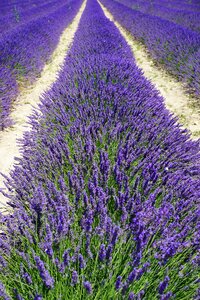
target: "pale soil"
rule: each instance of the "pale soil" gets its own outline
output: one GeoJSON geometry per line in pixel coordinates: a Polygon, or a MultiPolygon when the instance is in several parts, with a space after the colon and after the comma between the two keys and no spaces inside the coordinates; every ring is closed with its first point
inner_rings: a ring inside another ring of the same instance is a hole
{"type": "MultiPolygon", "coordinates": [[[[12,113],[11,112],[11,117],[14,122],[14,125],[6,130],[0,133],[0,171],[6,175],[8,175],[13,167],[15,162],[14,158],[20,156],[19,147],[17,140],[22,138],[25,131],[30,130],[30,126],[27,124],[28,118],[31,114],[33,110],[33,107],[37,107],[37,105],[40,101],[40,98],[45,91],[47,91],[56,80],[58,76],[58,73],[64,63],[64,60],[72,42],[76,31],[78,27],[79,22],[86,5],[86,0],[85,0],[82,5],[79,11],[73,21],[63,32],[61,36],[58,44],[50,60],[44,68],[39,79],[32,85],[21,89],[20,94],[16,100],[16,103],[12,113]]],[[[4,178],[0,175],[0,188],[4,191],[6,191],[6,188],[4,184],[4,178]]],[[[7,200],[1,193],[0,196],[0,206],[4,206],[7,200]]]]}
{"type": "Polygon", "coordinates": [[[190,95],[186,94],[185,90],[182,84],[176,80],[166,71],[156,66],[152,59],[148,54],[144,46],[133,38],[114,18],[110,12],[99,2],[103,10],[106,17],[113,22],[120,32],[125,39],[128,44],[131,48],[137,64],[142,70],[146,78],[150,80],[164,98],[166,107],[179,118],[179,122],[183,128],[187,128],[191,133],[193,139],[197,139],[200,138],[200,108],[194,102],[190,95]]]}

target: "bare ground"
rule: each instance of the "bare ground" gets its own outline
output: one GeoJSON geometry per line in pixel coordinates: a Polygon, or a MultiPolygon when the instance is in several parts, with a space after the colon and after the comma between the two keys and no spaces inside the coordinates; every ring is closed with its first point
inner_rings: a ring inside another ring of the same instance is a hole
{"type": "Polygon", "coordinates": [[[117,22],[109,11],[99,2],[103,10],[106,17],[115,24],[126,41],[131,48],[137,64],[142,70],[146,78],[150,80],[164,98],[166,107],[179,118],[179,122],[183,128],[187,128],[191,133],[192,138],[196,139],[200,138],[200,108],[196,105],[194,101],[189,94],[187,94],[182,84],[166,71],[156,66],[154,62],[151,58],[146,49],[142,44],[137,41],[117,22]]]}
{"type": "MultiPolygon", "coordinates": [[[[29,117],[33,111],[33,107],[37,107],[38,102],[39,103],[43,93],[48,90],[55,81],[61,68],[64,63],[64,60],[68,50],[69,50],[71,45],[81,17],[86,5],[86,0],[85,0],[82,5],[79,11],[73,21],[63,32],[61,36],[57,47],[53,53],[50,60],[46,65],[43,70],[39,79],[32,85],[28,87],[21,88],[20,94],[16,100],[13,110],[11,114],[11,117],[14,122],[13,126],[0,133],[0,171],[6,175],[10,175],[9,174],[14,165],[15,160],[14,158],[20,156],[19,147],[17,140],[22,138],[25,131],[30,130],[30,127],[27,122],[29,117]]],[[[6,188],[4,184],[4,178],[0,175],[0,189],[6,192],[6,188]]],[[[7,199],[0,193],[0,206],[4,206],[7,199]]]]}

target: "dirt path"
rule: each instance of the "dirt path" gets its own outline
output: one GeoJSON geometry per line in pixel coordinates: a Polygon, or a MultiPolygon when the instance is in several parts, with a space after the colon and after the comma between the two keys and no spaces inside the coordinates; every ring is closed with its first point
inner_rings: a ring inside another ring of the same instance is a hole
{"type": "MultiPolygon", "coordinates": [[[[27,124],[28,118],[32,113],[33,107],[37,107],[37,105],[40,101],[40,98],[45,91],[49,89],[56,79],[59,71],[64,62],[65,57],[68,50],[73,40],[74,35],[78,27],[79,22],[82,14],[85,8],[86,0],[85,0],[82,5],[79,11],[73,21],[63,32],[60,38],[59,43],[52,56],[48,64],[44,68],[42,72],[41,77],[31,86],[27,88],[23,88],[20,93],[16,101],[15,107],[12,113],[11,112],[11,117],[14,122],[14,126],[0,133],[0,171],[5,174],[8,175],[14,164],[14,157],[19,157],[20,155],[19,148],[17,140],[23,137],[23,133],[28,130],[30,130],[30,126],[27,124]]],[[[5,205],[7,199],[0,193],[0,206],[5,205]]],[[[0,175],[0,188],[6,192],[6,188],[3,182],[4,178],[0,175]]]]}
{"type": "Polygon", "coordinates": [[[191,132],[193,140],[200,138],[200,109],[196,107],[196,106],[190,96],[186,94],[183,87],[181,83],[177,81],[164,70],[156,66],[153,61],[149,56],[144,46],[137,41],[117,22],[109,11],[98,1],[102,8],[104,12],[106,17],[114,23],[131,48],[133,52],[137,64],[143,71],[146,78],[149,79],[160,92],[160,93],[164,98],[166,107],[177,116],[179,117],[179,123],[183,125],[183,127],[189,129],[191,132]]]}

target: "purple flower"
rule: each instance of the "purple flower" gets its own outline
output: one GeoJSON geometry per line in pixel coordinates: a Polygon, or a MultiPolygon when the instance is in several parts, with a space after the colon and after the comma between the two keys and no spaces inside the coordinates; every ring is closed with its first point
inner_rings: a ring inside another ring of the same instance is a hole
{"type": "Polygon", "coordinates": [[[122,277],[120,276],[118,276],[116,281],[115,284],[115,289],[118,290],[122,287],[122,277]]]}
{"type": "Polygon", "coordinates": [[[104,244],[102,244],[100,245],[99,256],[99,260],[102,261],[106,258],[106,249],[104,244]]]}
{"type": "Polygon", "coordinates": [[[143,299],[144,294],[145,294],[144,290],[141,290],[137,295],[137,299],[139,300],[143,299]]]}
{"type": "Polygon", "coordinates": [[[125,282],[122,287],[122,295],[125,295],[127,291],[128,287],[128,283],[126,282],[125,282]]]}
{"type": "Polygon", "coordinates": [[[131,284],[135,279],[137,273],[135,269],[134,268],[132,272],[131,270],[131,272],[128,276],[128,282],[131,284]]]}
{"type": "Polygon", "coordinates": [[[161,300],[167,300],[171,298],[173,294],[171,293],[173,292],[167,292],[167,294],[165,294],[161,295],[161,300]]]}
{"type": "Polygon", "coordinates": [[[24,298],[18,293],[17,289],[14,289],[15,296],[17,300],[24,300],[24,298]]]}
{"type": "Polygon", "coordinates": [[[129,295],[128,300],[134,300],[135,299],[135,295],[132,291],[129,295]]]}
{"type": "Polygon", "coordinates": [[[47,288],[49,288],[49,289],[54,287],[54,280],[50,275],[48,271],[45,267],[43,261],[39,258],[41,257],[35,256],[35,259],[36,265],[40,274],[40,276],[47,288]]]}
{"type": "Polygon", "coordinates": [[[27,283],[28,284],[30,284],[28,285],[32,284],[32,279],[30,275],[26,272],[27,273],[24,273],[23,277],[24,277],[27,283]]]}
{"type": "Polygon", "coordinates": [[[75,285],[77,284],[78,280],[78,275],[77,271],[73,270],[72,273],[72,284],[75,285]]]}
{"type": "Polygon", "coordinates": [[[34,300],[42,300],[42,296],[37,294],[34,298],[34,300]]]}
{"type": "Polygon", "coordinates": [[[54,260],[54,262],[58,269],[60,273],[64,273],[65,269],[65,267],[64,262],[60,262],[59,258],[56,257],[54,260]]]}
{"type": "Polygon", "coordinates": [[[111,243],[113,247],[114,246],[116,242],[120,231],[120,227],[118,226],[116,226],[113,233],[112,239],[111,243]]]}
{"type": "Polygon", "coordinates": [[[89,281],[85,281],[83,284],[83,285],[86,290],[88,294],[92,294],[92,286],[90,282],[89,281]]]}
{"type": "Polygon", "coordinates": [[[168,285],[168,284],[170,280],[170,279],[167,275],[164,280],[165,281],[162,281],[159,285],[158,291],[160,295],[161,294],[162,295],[164,291],[168,285]]]}
{"type": "Polygon", "coordinates": [[[63,255],[63,261],[65,266],[69,266],[70,260],[70,256],[69,252],[70,254],[70,249],[69,249],[65,250],[65,251],[63,255]]]}
{"type": "Polygon", "coordinates": [[[83,258],[82,254],[79,254],[78,257],[79,265],[81,269],[85,268],[86,263],[85,262],[84,258],[83,258]]]}
{"type": "Polygon", "coordinates": [[[4,268],[7,266],[7,263],[3,256],[0,255],[0,265],[3,269],[4,268]]]}
{"type": "Polygon", "coordinates": [[[145,272],[145,268],[143,267],[144,268],[137,269],[136,273],[136,277],[135,280],[139,280],[144,273],[145,272]]]}
{"type": "Polygon", "coordinates": [[[106,259],[109,260],[110,260],[112,256],[113,247],[110,243],[107,248],[106,255],[106,259]]]}
{"type": "Polygon", "coordinates": [[[6,293],[5,287],[4,286],[2,282],[0,282],[0,297],[1,297],[5,300],[11,300],[11,299],[6,293]]]}

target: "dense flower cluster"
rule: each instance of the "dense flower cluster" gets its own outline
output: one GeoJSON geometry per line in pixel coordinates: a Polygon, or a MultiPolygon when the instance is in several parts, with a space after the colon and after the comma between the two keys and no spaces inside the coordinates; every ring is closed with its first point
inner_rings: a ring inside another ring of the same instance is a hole
{"type": "Polygon", "coordinates": [[[116,27],[104,15],[98,3],[93,0],[88,0],[73,45],[66,58],[65,65],[57,81],[45,96],[41,106],[42,114],[35,112],[31,119],[33,129],[25,135],[22,143],[23,149],[23,156],[6,182],[10,190],[9,203],[13,210],[12,214],[0,217],[5,229],[0,239],[1,293],[5,299],[97,299],[101,300],[114,299],[195,299],[198,292],[198,284],[200,231],[199,207],[200,191],[199,142],[191,141],[187,131],[181,130],[174,117],[166,110],[161,97],[149,81],[144,78],[142,72],[136,65],[130,49],[116,27]]]}
{"type": "MultiPolygon", "coordinates": [[[[30,9],[38,5],[38,0],[29,0],[28,2],[24,1],[15,1],[1,0],[0,7],[0,18],[4,17],[12,12],[14,7],[17,7],[20,12],[22,12],[30,9]]],[[[49,2],[51,2],[50,0],[49,2]]]]}
{"type": "Polygon", "coordinates": [[[164,65],[167,69],[180,80],[184,82],[191,92],[199,96],[200,94],[200,33],[193,31],[174,23],[156,16],[152,16],[130,8],[113,0],[102,0],[101,2],[108,8],[118,22],[129,31],[132,35],[146,46],[149,52],[156,61],[164,65]]]}
{"type": "Polygon", "coordinates": [[[160,0],[155,0],[155,3],[159,4],[160,3],[165,6],[170,8],[186,10],[187,11],[192,11],[197,10],[195,11],[200,11],[199,2],[198,0],[189,0],[191,1],[185,0],[175,0],[177,1],[171,0],[164,0],[158,1],[160,0]]]}
{"type": "MultiPolygon", "coordinates": [[[[18,30],[23,24],[23,26],[29,22],[35,20],[44,16],[48,13],[48,14],[55,11],[60,7],[67,3],[66,2],[65,0],[60,1],[59,4],[54,0],[54,1],[50,0],[40,1],[36,0],[31,2],[31,1],[27,2],[21,1],[18,0],[15,4],[11,3],[11,1],[7,1],[7,5],[3,8],[7,11],[3,15],[2,17],[0,13],[0,35],[4,34],[8,34],[9,31],[14,29],[18,27],[18,30]],[[27,8],[27,4],[28,2],[28,6],[27,8]],[[8,8],[11,7],[11,9],[8,8]],[[23,6],[21,5],[24,4],[23,6]]],[[[0,10],[2,10],[2,3],[0,3],[0,10]]]]}
{"type": "Polygon", "coordinates": [[[15,78],[10,71],[10,70],[4,67],[1,67],[0,70],[0,130],[2,130],[6,127],[10,126],[12,122],[9,116],[10,111],[13,100],[14,101],[16,97],[18,92],[18,88],[17,83],[15,78]]]}
{"type": "Polygon", "coordinates": [[[200,32],[200,5],[190,5],[188,9],[188,5],[187,4],[185,8],[183,1],[181,7],[176,8],[176,1],[172,3],[172,7],[168,7],[169,2],[159,1],[154,1],[152,2],[140,0],[121,0],[117,2],[119,2],[129,7],[147,14],[154,15],[181,25],[184,27],[188,28],[195,31],[200,32]]]}
{"type": "Polygon", "coordinates": [[[68,26],[76,14],[81,4],[81,0],[73,1],[75,0],[62,0],[54,11],[51,5],[43,8],[43,13],[36,16],[32,15],[33,12],[29,14],[26,11],[27,19],[19,26],[13,26],[12,30],[1,35],[0,36],[0,70],[1,74],[0,87],[0,130],[7,126],[9,123],[8,117],[11,107],[12,102],[17,93],[18,89],[17,86],[23,82],[28,80],[31,81],[35,79],[40,74],[45,63],[47,62],[55,48],[59,40],[59,37],[65,27],[68,26]]]}

